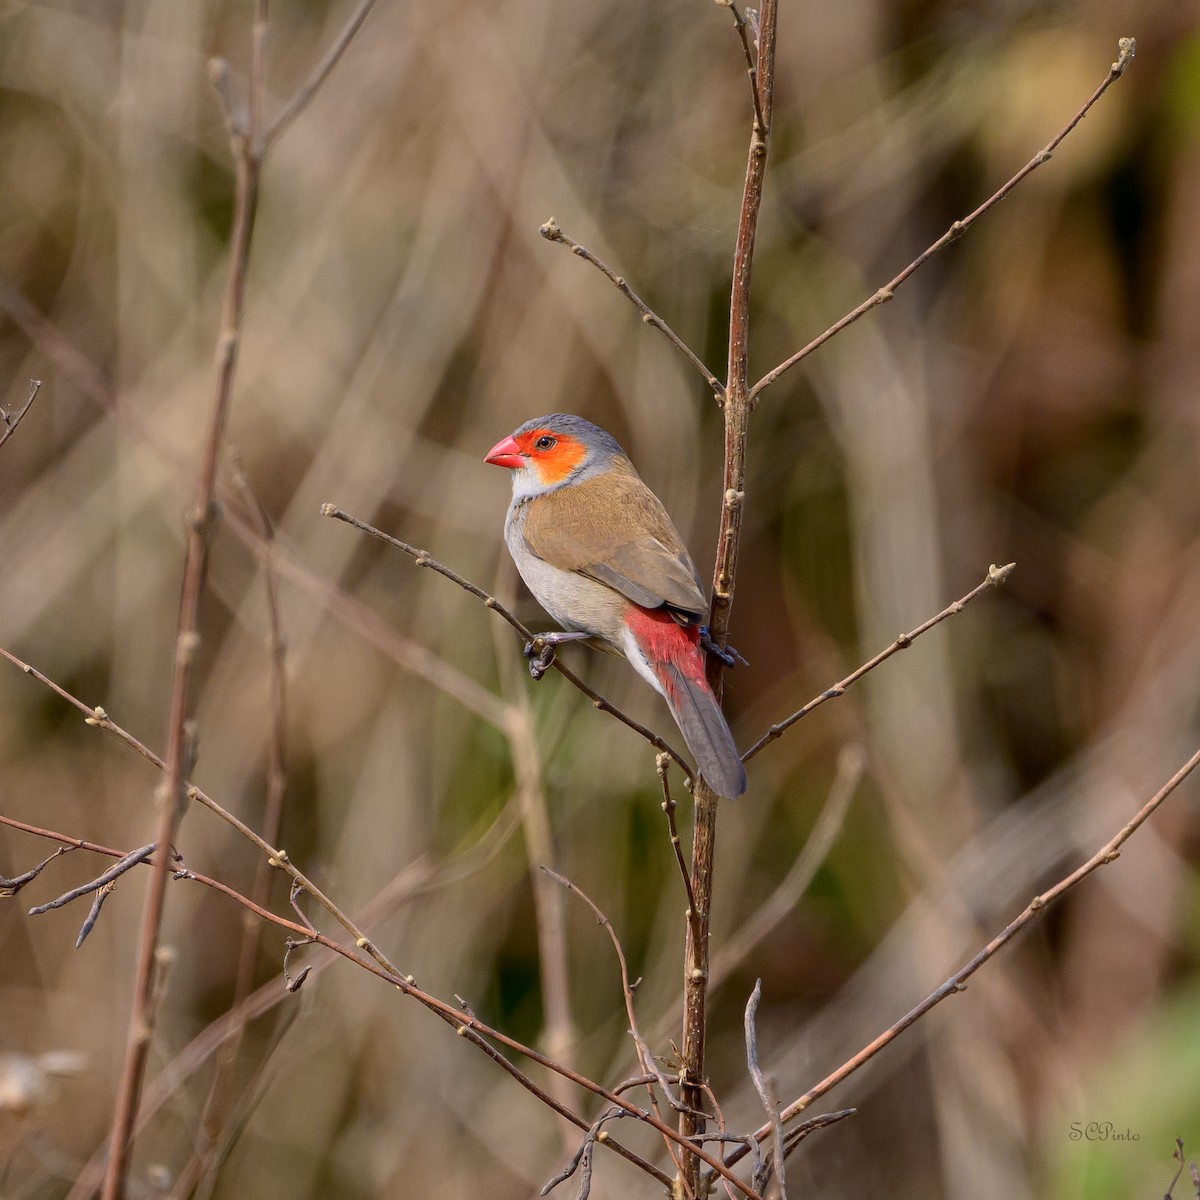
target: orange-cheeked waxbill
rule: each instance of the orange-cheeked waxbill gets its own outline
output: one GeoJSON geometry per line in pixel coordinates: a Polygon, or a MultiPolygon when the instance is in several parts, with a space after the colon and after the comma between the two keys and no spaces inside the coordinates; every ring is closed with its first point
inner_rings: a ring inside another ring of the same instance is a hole
{"type": "Polygon", "coordinates": [[[702,776],[718,794],[732,799],[746,791],[746,777],[731,732],[706,678],[701,633],[708,606],[696,568],[668,514],[611,435],[577,415],[553,414],[528,421],[490,449],[485,461],[512,470],[513,494],[505,522],[505,540],[519,572],[537,601],[568,633],[540,635],[550,648],[564,641],[589,639],[626,657],[635,670],[664,697],[702,776]]]}

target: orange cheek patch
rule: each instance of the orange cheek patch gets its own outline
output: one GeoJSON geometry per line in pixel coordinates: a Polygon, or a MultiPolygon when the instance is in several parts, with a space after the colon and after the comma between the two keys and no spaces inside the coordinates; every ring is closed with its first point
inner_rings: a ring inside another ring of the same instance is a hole
{"type": "Polygon", "coordinates": [[[521,438],[522,448],[530,456],[531,464],[536,470],[539,480],[546,486],[554,485],[564,480],[584,459],[586,451],[583,445],[572,438],[554,434],[548,430],[533,430],[521,438]],[[547,435],[556,437],[556,445],[548,450],[540,450],[535,447],[537,439],[547,435]]]}

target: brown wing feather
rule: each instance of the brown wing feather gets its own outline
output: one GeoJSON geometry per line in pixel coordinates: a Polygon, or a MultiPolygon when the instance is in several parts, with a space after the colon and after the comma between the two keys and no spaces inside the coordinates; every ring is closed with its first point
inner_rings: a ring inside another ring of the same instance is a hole
{"type": "Polygon", "coordinates": [[[522,534],[532,553],[554,566],[587,575],[614,588],[636,604],[652,609],[664,605],[699,618],[708,608],[695,566],[665,509],[628,463],[620,460],[610,470],[540,496],[528,504],[522,534]]]}

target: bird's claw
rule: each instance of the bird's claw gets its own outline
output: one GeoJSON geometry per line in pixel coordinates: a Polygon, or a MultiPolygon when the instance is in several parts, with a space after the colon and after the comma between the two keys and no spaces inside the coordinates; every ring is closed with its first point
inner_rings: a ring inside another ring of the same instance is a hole
{"type": "Polygon", "coordinates": [[[699,632],[700,636],[699,645],[703,650],[717,658],[727,667],[732,668],[738,664],[749,666],[747,660],[734,648],[728,645],[720,646],[712,639],[707,625],[701,625],[699,632]]]}
{"type": "Polygon", "coordinates": [[[528,661],[528,668],[530,675],[535,681],[541,679],[553,664],[556,654],[556,647],[554,643],[542,638],[537,638],[525,644],[523,651],[524,655],[528,661]]]}

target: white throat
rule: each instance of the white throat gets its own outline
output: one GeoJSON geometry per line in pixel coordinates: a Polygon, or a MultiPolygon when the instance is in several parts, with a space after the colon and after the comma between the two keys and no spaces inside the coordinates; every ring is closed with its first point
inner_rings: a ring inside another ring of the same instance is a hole
{"type": "Polygon", "coordinates": [[[525,500],[540,494],[545,490],[544,486],[538,479],[536,470],[531,466],[512,469],[512,493],[514,502],[525,500]]]}

